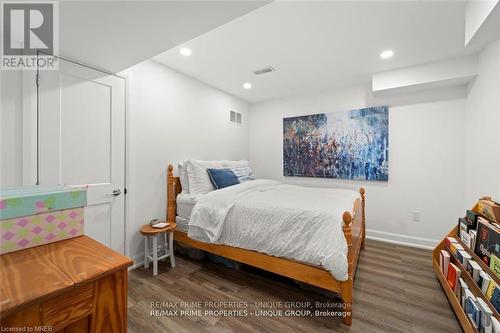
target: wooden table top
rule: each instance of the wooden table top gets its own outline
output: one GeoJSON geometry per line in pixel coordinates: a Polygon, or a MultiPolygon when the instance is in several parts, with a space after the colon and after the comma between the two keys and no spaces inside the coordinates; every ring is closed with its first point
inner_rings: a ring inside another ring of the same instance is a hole
{"type": "Polygon", "coordinates": [[[169,222],[168,221],[169,225],[163,228],[155,228],[151,226],[148,224],[143,225],[140,230],[140,232],[144,235],[152,235],[166,232],[170,232],[176,229],[176,223],[174,222],[169,222]]]}
{"type": "Polygon", "coordinates": [[[87,236],[77,237],[1,255],[0,260],[0,319],[17,309],[26,307],[42,299],[47,298],[64,291],[74,288],[79,284],[96,280],[111,273],[132,265],[132,260],[116,252],[87,236]]]}

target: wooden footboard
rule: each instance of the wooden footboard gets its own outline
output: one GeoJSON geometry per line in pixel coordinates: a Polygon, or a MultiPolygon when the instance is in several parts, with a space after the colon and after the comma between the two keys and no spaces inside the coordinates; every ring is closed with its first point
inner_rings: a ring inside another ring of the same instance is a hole
{"type": "MultiPolygon", "coordinates": [[[[355,200],[352,212],[347,211],[343,213],[342,219],[344,223],[343,230],[348,247],[348,279],[344,281],[338,281],[327,271],[320,267],[298,262],[293,260],[276,257],[249,250],[229,246],[205,243],[190,239],[187,234],[181,231],[175,231],[174,238],[177,242],[246,264],[287,277],[340,294],[342,298],[347,315],[342,320],[347,325],[351,325],[352,319],[353,285],[356,269],[361,249],[364,249],[365,237],[365,188],[360,188],[360,198],[355,200]]],[[[176,213],[176,197],[181,191],[181,186],[179,178],[173,175],[173,166],[169,164],[167,180],[167,221],[175,221],[176,213]]]]}
{"type": "Polygon", "coordinates": [[[341,294],[342,298],[345,303],[345,311],[349,312],[350,316],[342,318],[346,325],[351,325],[352,321],[353,286],[358,261],[361,249],[364,248],[365,238],[365,188],[360,188],[359,190],[361,197],[354,202],[353,213],[354,215],[347,211],[343,213],[343,229],[348,247],[348,280],[341,282],[341,294]]]}

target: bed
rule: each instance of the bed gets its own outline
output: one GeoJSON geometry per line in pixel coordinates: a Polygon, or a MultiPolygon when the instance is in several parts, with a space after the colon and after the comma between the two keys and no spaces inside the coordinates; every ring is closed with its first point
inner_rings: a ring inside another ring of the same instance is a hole
{"type": "MultiPolygon", "coordinates": [[[[346,248],[344,260],[343,254],[340,261],[345,262],[345,273],[345,278],[335,278],[330,269],[327,269],[321,265],[280,257],[241,247],[222,244],[216,244],[209,241],[200,241],[188,236],[186,228],[177,229],[174,233],[174,239],[179,243],[268,271],[336,293],[342,298],[346,315],[342,319],[347,326],[352,324],[353,284],[360,252],[364,248],[365,238],[365,189],[359,188],[359,194],[352,201],[351,208],[339,213],[341,228],[340,232],[345,238],[346,248]]],[[[188,221],[188,216],[178,216],[178,211],[182,215],[189,215],[185,212],[187,207],[193,209],[194,203],[186,202],[179,200],[179,211],[177,205],[177,198],[182,190],[180,179],[173,174],[174,168],[169,164],[167,178],[167,221],[188,221]]],[[[212,199],[233,194],[229,191],[225,189],[218,191],[217,195],[212,195],[212,199]]],[[[272,187],[273,183],[257,182],[253,185],[245,185],[249,188],[258,186],[268,186],[272,187]]],[[[331,243],[343,243],[333,239],[331,243]]],[[[204,214],[200,207],[198,214],[204,214]]],[[[350,202],[351,197],[344,199],[350,202]]]]}

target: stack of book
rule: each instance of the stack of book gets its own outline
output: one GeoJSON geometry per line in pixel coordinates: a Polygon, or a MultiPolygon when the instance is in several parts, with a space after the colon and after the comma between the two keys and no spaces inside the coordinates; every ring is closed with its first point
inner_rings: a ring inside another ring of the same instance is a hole
{"type": "Polygon", "coordinates": [[[477,329],[482,333],[496,333],[500,331],[500,324],[498,320],[494,317],[492,312],[484,301],[480,297],[476,298],[469,292],[466,297],[465,306],[464,310],[472,324],[477,329]]]}
{"type": "Polygon", "coordinates": [[[500,255],[500,221],[494,219],[490,219],[491,216],[495,217],[495,213],[500,209],[500,205],[484,198],[479,201],[474,210],[466,210],[466,216],[458,219],[458,235],[464,244],[478,256],[486,265],[490,266],[496,275],[500,278],[500,265],[499,261],[500,255]],[[481,215],[475,211],[480,211],[488,215],[481,215]]]}
{"type": "Polygon", "coordinates": [[[459,248],[463,248],[454,237],[448,237],[444,242],[451,251],[441,250],[440,255],[440,264],[441,270],[446,277],[448,283],[473,326],[480,332],[485,332],[500,333],[500,323],[493,315],[493,311],[481,297],[477,297],[471,292],[467,283],[461,276],[468,273],[470,277],[495,308],[498,312],[500,309],[500,288],[496,283],[466,251],[459,248]],[[467,268],[463,273],[459,266],[467,268]],[[461,264],[455,264],[451,258],[452,258],[461,264]]]}
{"type": "Polygon", "coordinates": [[[496,259],[497,263],[500,256],[500,225],[493,223],[485,218],[480,216],[477,220],[477,228],[476,232],[477,236],[476,242],[474,248],[471,247],[478,256],[486,265],[491,266],[492,262],[496,259]]]}

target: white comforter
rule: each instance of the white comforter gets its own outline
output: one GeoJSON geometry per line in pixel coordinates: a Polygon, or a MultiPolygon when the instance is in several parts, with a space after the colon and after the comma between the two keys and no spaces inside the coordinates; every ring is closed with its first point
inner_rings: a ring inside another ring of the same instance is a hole
{"type": "Polygon", "coordinates": [[[223,244],[256,251],[279,257],[283,257],[315,265],[320,265],[331,273],[337,280],[344,281],[348,278],[347,255],[347,245],[342,229],[342,215],[344,211],[352,211],[354,200],[360,195],[355,191],[343,189],[330,189],[312,188],[288,185],[276,181],[259,179],[210,192],[199,199],[191,214],[188,234],[190,238],[205,242],[223,244]]]}

